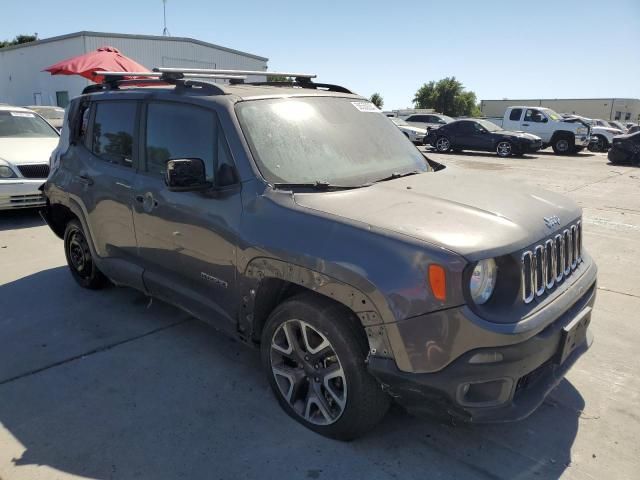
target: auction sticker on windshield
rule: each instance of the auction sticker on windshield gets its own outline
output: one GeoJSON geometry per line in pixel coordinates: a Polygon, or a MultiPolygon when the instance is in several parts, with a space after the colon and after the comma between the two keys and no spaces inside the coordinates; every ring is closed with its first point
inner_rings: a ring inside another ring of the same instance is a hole
{"type": "Polygon", "coordinates": [[[10,112],[11,116],[18,117],[22,117],[33,118],[34,116],[34,114],[25,112],[10,112]]]}
{"type": "Polygon", "coordinates": [[[355,102],[351,102],[359,111],[363,112],[376,113],[380,113],[380,111],[373,103],[364,101],[353,101],[355,102]]]}

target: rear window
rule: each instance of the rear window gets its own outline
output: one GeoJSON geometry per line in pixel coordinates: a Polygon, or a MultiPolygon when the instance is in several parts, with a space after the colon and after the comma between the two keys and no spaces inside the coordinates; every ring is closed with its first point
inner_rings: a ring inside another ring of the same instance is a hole
{"type": "Polygon", "coordinates": [[[54,128],[41,118],[32,112],[8,111],[0,111],[0,137],[29,138],[57,138],[58,135],[54,128]]]}
{"type": "Polygon", "coordinates": [[[522,113],[522,109],[518,108],[516,108],[511,111],[509,119],[513,121],[517,121],[520,120],[522,113]]]}

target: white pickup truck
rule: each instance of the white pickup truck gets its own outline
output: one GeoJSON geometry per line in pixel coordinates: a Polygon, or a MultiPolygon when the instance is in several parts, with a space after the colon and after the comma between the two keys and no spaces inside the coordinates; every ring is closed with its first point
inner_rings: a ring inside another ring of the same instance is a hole
{"type": "Polygon", "coordinates": [[[539,136],[543,142],[543,148],[551,146],[556,154],[563,154],[578,153],[590,144],[590,125],[577,118],[564,118],[553,110],[541,107],[513,106],[507,108],[503,118],[488,118],[494,123],[506,130],[527,132],[539,136]]]}

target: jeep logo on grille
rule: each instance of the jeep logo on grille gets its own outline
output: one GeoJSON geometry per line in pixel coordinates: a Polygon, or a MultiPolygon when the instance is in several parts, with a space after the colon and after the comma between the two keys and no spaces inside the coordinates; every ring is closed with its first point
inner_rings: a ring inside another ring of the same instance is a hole
{"type": "Polygon", "coordinates": [[[545,223],[548,228],[552,228],[555,226],[559,226],[560,224],[560,218],[555,215],[547,217],[543,217],[545,223]]]}

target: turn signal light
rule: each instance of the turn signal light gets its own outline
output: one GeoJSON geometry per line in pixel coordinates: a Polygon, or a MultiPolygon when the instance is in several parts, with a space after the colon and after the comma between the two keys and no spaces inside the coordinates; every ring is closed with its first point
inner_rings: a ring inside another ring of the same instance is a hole
{"type": "Polygon", "coordinates": [[[431,264],[428,269],[428,273],[430,286],[432,291],[435,298],[442,301],[446,301],[446,276],[445,269],[440,265],[435,264],[431,264]]]}

